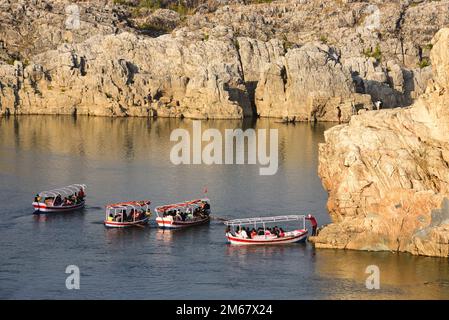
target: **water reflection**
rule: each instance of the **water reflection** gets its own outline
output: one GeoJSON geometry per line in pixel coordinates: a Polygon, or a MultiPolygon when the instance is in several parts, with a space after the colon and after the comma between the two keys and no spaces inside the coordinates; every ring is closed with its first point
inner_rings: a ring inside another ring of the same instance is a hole
{"type": "MultiPolygon", "coordinates": [[[[449,299],[449,260],[442,258],[424,257],[386,252],[362,252],[347,250],[325,250],[316,250],[316,271],[320,276],[335,279],[349,280],[357,284],[359,288],[357,295],[363,298],[378,298],[383,299],[396,298],[400,295],[412,299],[449,299]],[[369,274],[365,273],[366,268],[371,265],[378,266],[380,271],[380,290],[366,290],[365,282],[369,274]]],[[[337,288],[334,295],[330,294],[327,298],[354,298],[354,292],[343,292],[337,288]]]]}

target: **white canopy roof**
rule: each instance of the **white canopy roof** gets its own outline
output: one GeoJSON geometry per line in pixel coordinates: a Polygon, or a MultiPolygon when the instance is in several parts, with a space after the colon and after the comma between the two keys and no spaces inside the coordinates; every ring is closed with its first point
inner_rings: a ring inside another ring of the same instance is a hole
{"type": "Polygon", "coordinates": [[[303,221],[304,223],[305,215],[286,215],[284,216],[263,217],[247,218],[230,220],[223,223],[226,225],[231,226],[246,225],[250,225],[268,223],[284,222],[293,221],[303,221]]]}
{"type": "Polygon", "coordinates": [[[87,185],[83,184],[75,184],[64,187],[47,191],[39,192],[39,196],[44,198],[51,197],[55,197],[59,195],[64,197],[73,195],[73,194],[78,192],[82,189],[85,190],[87,185]]]}

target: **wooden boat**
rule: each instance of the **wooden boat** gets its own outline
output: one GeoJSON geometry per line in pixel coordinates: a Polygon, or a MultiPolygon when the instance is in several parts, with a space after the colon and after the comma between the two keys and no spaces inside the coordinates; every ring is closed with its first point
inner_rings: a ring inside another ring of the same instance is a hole
{"type": "Polygon", "coordinates": [[[106,214],[104,224],[106,227],[115,228],[123,228],[137,226],[143,226],[147,224],[151,216],[151,212],[149,206],[151,202],[148,200],[141,201],[134,201],[124,202],[112,204],[106,206],[106,214]]]}
{"type": "Polygon", "coordinates": [[[37,194],[33,203],[32,204],[35,210],[35,213],[39,213],[41,212],[45,213],[52,212],[68,212],[84,208],[85,203],[84,199],[86,195],[85,188],[86,190],[86,185],[82,184],[74,184],[62,188],[45,191],[41,192],[37,194]]]}
{"type": "Polygon", "coordinates": [[[305,226],[306,217],[303,215],[289,215],[287,216],[263,217],[231,220],[224,222],[227,225],[226,236],[228,243],[235,245],[272,245],[305,242],[307,238],[308,232],[305,226]],[[266,230],[266,224],[274,223],[278,224],[282,222],[294,222],[297,221],[302,222],[302,228],[296,229],[278,234],[272,234],[266,230]],[[251,236],[240,232],[233,232],[230,227],[237,227],[241,230],[243,226],[252,226],[256,231],[258,227],[262,226],[264,234],[251,236]]]}
{"type": "Polygon", "coordinates": [[[204,198],[178,203],[156,207],[155,211],[158,216],[156,219],[158,226],[165,229],[180,229],[199,225],[207,223],[210,221],[210,199],[204,198]]]}

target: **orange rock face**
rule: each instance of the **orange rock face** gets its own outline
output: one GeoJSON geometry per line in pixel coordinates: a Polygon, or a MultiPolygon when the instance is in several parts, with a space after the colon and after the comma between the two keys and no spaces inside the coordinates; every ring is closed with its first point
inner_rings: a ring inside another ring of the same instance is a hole
{"type": "Polygon", "coordinates": [[[349,124],[335,127],[325,133],[326,142],[320,146],[319,159],[319,173],[325,188],[329,193],[328,208],[334,223],[323,228],[317,237],[312,238],[318,248],[340,248],[364,250],[381,250],[402,251],[420,255],[449,257],[449,79],[449,29],[445,28],[439,31],[434,37],[431,55],[433,66],[433,80],[429,82],[426,92],[409,108],[366,112],[352,118],[349,124]]]}

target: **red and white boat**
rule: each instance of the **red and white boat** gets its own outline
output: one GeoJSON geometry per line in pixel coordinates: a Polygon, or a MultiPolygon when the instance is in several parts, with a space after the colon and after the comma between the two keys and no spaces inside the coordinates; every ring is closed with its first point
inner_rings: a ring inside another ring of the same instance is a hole
{"type": "Polygon", "coordinates": [[[62,212],[67,212],[76,210],[81,209],[85,206],[86,185],[82,184],[74,184],[72,185],[57,189],[41,192],[37,194],[33,203],[32,204],[35,209],[35,213],[62,212]]]}
{"type": "Polygon", "coordinates": [[[180,229],[188,227],[195,226],[207,223],[210,221],[210,200],[206,198],[198,199],[175,204],[160,206],[155,209],[157,215],[156,222],[160,228],[169,229],[180,229]]]}
{"type": "Polygon", "coordinates": [[[264,217],[231,220],[224,222],[227,225],[226,236],[228,243],[235,245],[266,245],[285,244],[303,242],[307,240],[308,231],[305,226],[306,217],[303,215],[290,215],[286,216],[264,217]],[[281,229],[277,229],[275,233],[269,232],[266,226],[268,224],[278,224],[284,222],[294,222],[296,221],[302,222],[302,228],[295,229],[290,231],[284,231],[281,229]],[[251,226],[256,233],[252,235],[245,231],[241,231],[246,226],[251,226]],[[236,227],[238,231],[233,231],[231,227],[236,227]]]}
{"type": "Polygon", "coordinates": [[[137,226],[143,226],[147,224],[151,216],[151,212],[149,206],[151,202],[148,200],[141,201],[134,201],[124,202],[112,204],[106,206],[106,214],[104,224],[106,227],[115,228],[123,228],[137,226]]]}

